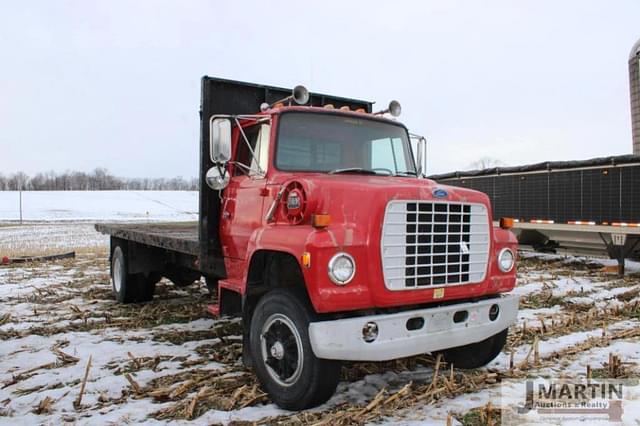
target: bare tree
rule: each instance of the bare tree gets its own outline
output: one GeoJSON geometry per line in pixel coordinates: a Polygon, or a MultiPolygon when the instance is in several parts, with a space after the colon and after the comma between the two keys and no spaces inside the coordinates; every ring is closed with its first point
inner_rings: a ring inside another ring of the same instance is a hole
{"type": "Polygon", "coordinates": [[[467,166],[471,169],[484,169],[497,167],[502,166],[506,164],[499,159],[491,157],[483,157],[467,166]]]}
{"type": "Polygon", "coordinates": [[[29,186],[29,177],[24,172],[20,171],[10,176],[8,180],[8,189],[16,191],[22,190],[26,190],[30,189],[29,186]]]}
{"type": "Polygon", "coordinates": [[[198,190],[198,178],[186,179],[180,176],[171,179],[161,178],[119,178],[109,173],[107,169],[97,167],[93,172],[89,173],[73,171],[68,171],[59,174],[52,171],[37,173],[32,179],[22,171],[6,177],[0,173],[0,190],[34,190],[38,191],[45,190],[182,190],[198,190]]]}

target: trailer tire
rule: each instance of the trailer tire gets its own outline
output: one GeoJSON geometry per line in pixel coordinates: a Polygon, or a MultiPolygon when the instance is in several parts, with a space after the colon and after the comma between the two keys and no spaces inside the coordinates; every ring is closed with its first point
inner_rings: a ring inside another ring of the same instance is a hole
{"type": "Polygon", "coordinates": [[[328,400],[334,393],[339,380],[341,365],[340,361],[320,359],[315,356],[310,345],[308,330],[309,323],[315,318],[313,309],[305,296],[290,289],[279,288],[271,291],[259,300],[251,318],[249,344],[255,372],[260,382],[273,401],[282,408],[290,410],[300,410],[316,406],[328,400]]]}
{"type": "Polygon", "coordinates": [[[113,250],[111,262],[111,274],[112,288],[117,301],[125,304],[129,303],[146,302],[152,300],[155,290],[155,282],[146,278],[143,273],[137,274],[128,274],[128,259],[126,255],[126,251],[122,244],[117,244],[113,250]]]}
{"type": "Polygon", "coordinates": [[[502,331],[482,341],[458,347],[452,348],[437,352],[442,354],[445,361],[453,365],[458,368],[465,369],[475,369],[486,365],[498,356],[506,344],[508,329],[502,331]]]}

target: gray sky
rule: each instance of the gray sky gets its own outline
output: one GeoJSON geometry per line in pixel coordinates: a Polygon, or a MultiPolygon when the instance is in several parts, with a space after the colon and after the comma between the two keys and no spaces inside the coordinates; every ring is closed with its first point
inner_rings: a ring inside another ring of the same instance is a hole
{"type": "Polygon", "coordinates": [[[640,1],[599,1],[361,1],[239,1],[4,1],[0,7],[0,173],[78,170],[90,170],[101,165],[119,176],[197,176],[199,83],[202,74],[282,86],[305,84],[310,90],[375,100],[383,105],[397,98],[403,105],[402,121],[413,131],[428,136],[428,171],[432,173],[463,169],[480,157],[495,157],[511,165],[550,160],[565,160],[631,153],[627,57],[632,45],[640,36],[640,1]]]}

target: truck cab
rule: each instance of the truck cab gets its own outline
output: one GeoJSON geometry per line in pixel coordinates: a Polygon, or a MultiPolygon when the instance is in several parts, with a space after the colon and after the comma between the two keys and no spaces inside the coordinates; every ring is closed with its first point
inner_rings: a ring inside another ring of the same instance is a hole
{"type": "MultiPolygon", "coordinates": [[[[486,364],[498,355],[506,342],[507,328],[516,320],[518,297],[507,294],[515,286],[516,239],[510,231],[492,225],[491,203],[485,194],[467,189],[441,185],[423,177],[424,138],[415,139],[398,119],[399,103],[374,114],[371,103],[308,93],[300,85],[289,95],[273,100],[276,94],[286,93],[285,89],[261,87],[229,108],[216,108],[208,98],[211,87],[226,88],[238,82],[204,78],[203,85],[201,156],[201,187],[198,255],[183,267],[204,275],[218,300],[209,310],[216,315],[241,315],[244,322],[244,362],[253,367],[264,389],[277,404],[288,409],[301,409],[324,403],[333,393],[338,382],[341,361],[381,361],[427,353],[439,353],[457,368],[475,368],[486,364]]],[[[114,267],[119,276],[126,275],[124,258],[114,267]]],[[[143,271],[146,275],[163,271],[143,271]]]]}

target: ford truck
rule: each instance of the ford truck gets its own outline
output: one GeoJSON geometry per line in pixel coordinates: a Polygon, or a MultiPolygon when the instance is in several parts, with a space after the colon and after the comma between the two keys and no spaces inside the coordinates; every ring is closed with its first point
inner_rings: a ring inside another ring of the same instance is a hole
{"type": "Polygon", "coordinates": [[[137,303],[152,300],[156,283],[164,276],[180,287],[204,279],[215,300],[208,310],[216,316],[241,316],[243,325],[243,361],[252,368],[271,399],[282,408],[296,410],[315,406],[329,399],[337,386],[342,361],[384,361],[426,353],[440,354],[457,368],[476,368],[487,364],[503,350],[509,326],[517,319],[518,297],[509,293],[516,283],[517,240],[509,230],[493,225],[490,199],[482,192],[434,183],[423,175],[425,139],[411,134],[397,119],[401,107],[395,100],[383,111],[373,112],[373,102],[313,93],[298,85],[293,91],[276,87],[206,77],[202,78],[201,109],[199,220],[193,223],[97,224],[96,229],[111,236],[110,262],[113,292],[121,303],[137,303]]]}

